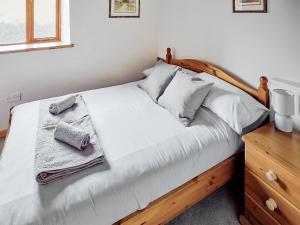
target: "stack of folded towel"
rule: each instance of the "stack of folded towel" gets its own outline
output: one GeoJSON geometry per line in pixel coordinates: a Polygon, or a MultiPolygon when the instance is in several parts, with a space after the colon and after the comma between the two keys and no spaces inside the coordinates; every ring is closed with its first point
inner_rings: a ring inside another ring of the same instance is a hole
{"type": "Polygon", "coordinates": [[[40,109],[39,124],[37,136],[35,163],[36,181],[41,184],[46,184],[69,175],[98,164],[103,163],[104,159],[103,150],[99,144],[97,136],[93,128],[92,123],[87,110],[82,96],[76,96],[74,95],[59,99],[57,101],[51,100],[46,100],[40,103],[40,109]]]}
{"type": "Polygon", "coordinates": [[[90,135],[82,129],[80,129],[67,123],[62,121],[57,126],[54,133],[54,137],[55,139],[63,142],[72,146],[78,150],[84,150],[90,143],[90,135]]]}
{"type": "MultiPolygon", "coordinates": [[[[57,140],[61,141],[71,146],[72,146],[78,150],[84,150],[90,143],[90,137],[89,133],[85,132],[84,130],[71,125],[70,124],[63,121],[60,121],[56,127],[54,134],[54,138],[57,140]]],[[[55,102],[51,104],[49,108],[49,112],[54,115],[58,115],[68,109],[72,107],[76,102],[76,97],[75,95],[71,95],[55,102]]]]}
{"type": "Polygon", "coordinates": [[[74,95],[70,95],[72,96],[68,96],[51,104],[49,108],[49,112],[54,115],[57,115],[70,108],[76,103],[76,96],[74,95]]]}

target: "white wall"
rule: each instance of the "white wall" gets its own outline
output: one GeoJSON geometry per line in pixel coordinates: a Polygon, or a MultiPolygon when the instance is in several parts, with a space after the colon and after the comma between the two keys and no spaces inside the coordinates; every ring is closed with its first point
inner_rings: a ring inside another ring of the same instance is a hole
{"type": "Polygon", "coordinates": [[[9,108],[13,105],[5,103],[5,97],[11,93],[21,90],[23,102],[84,90],[107,86],[135,80],[141,78],[141,70],[153,64],[157,55],[157,40],[156,33],[158,12],[157,0],[143,0],[141,6],[141,19],[108,19],[108,0],[70,0],[70,6],[71,40],[75,47],[68,49],[48,50],[32,52],[7,54],[0,55],[0,130],[7,128],[7,121],[9,113],[9,108]]]}
{"type": "Polygon", "coordinates": [[[279,0],[269,1],[269,14],[248,13],[244,14],[232,14],[232,1],[226,0],[190,0],[186,1],[178,0],[165,0],[160,2],[159,52],[159,56],[164,56],[166,47],[174,47],[177,58],[190,58],[203,59],[219,66],[240,77],[254,86],[258,86],[258,77],[265,74],[269,77],[279,77],[300,82],[300,0],[279,0]]]}

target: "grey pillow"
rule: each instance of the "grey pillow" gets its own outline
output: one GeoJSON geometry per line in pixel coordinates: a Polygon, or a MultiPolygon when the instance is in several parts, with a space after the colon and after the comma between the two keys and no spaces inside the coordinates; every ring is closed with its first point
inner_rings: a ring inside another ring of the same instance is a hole
{"type": "Polygon", "coordinates": [[[150,75],[139,83],[138,86],[146,92],[147,92],[149,96],[153,99],[153,101],[157,102],[158,98],[162,95],[166,88],[169,84],[173,78],[175,74],[180,67],[177,66],[164,63],[157,63],[154,68],[150,75]]]}
{"type": "MultiPolygon", "coordinates": [[[[155,66],[152,67],[147,69],[143,71],[143,73],[146,77],[150,76],[153,71],[155,67],[155,66]]],[[[182,71],[183,71],[191,75],[193,75],[198,74],[198,73],[191,70],[190,70],[183,68],[182,67],[182,71]]],[[[156,62],[156,66],[158,64],[165,63],[164,61],[160,60],[156,62]]]]}
{"type": "Polygon", "coordinates": [[[191,75],[195,75],[200,74],[196,72],[188,69],[183,68],[182,71],[186,73],[191,75]]]}
{"type": "Polygon", "coordinates": [[[143,74],[147,77],[149,77],[153,71],[156,65],[161,64],[166,64],[164,61],[160,60],[158,60],[154,66],[143,71],[143,74]]]}
{"type": "Polygon", "coordinates": [[[178,71],[174,78],[166,89],[163,95],[159,99],[157,103],[166,109],[187,127],[193,120],[196,113],[199,108],[208,94],[213,84],[213,83],[201,80],[199,74],[191,75],[186,73],[182,71],[178,71]]]}

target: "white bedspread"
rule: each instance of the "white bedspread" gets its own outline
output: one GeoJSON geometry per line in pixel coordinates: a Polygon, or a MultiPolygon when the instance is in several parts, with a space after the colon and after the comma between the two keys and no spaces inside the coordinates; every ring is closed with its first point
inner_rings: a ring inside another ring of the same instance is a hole
{"type": "Polygon", "coordinates": [[[156,104],[140,89],[136,87],[136,83],[95,90],[82,93],[91,116],[97,134],[103,146],[107,163],[93,168],[46,186],[39,186],[35,180],[34,173],[34,151],[37,127],[38,109],[38,101],[21,105],[14,109],[12,126],[0,162],[0,224],[11,225],[21,225],[25,224],[40,225],[106,225],[111,224],[136,211],[144,208],[151,202],[229,157],[236,152],[240,143],[240,138],[223,121],[206,109],[200,109],[195,121],[190,128],[186,128],[181,124],[167,111],[156,104]]]}

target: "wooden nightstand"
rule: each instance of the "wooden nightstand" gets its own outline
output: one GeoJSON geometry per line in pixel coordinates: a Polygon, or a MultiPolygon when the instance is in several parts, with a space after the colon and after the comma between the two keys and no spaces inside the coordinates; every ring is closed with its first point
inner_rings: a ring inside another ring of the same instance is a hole
{"type": "Polygon", "coordinates": [[[243,139],[246,143],[245,158],[245,214],[240,216],[240,221],[242,225],[259,225],[274,225],[278,224],[287,225],[300,225],[300,132],[294,132],[291,134],[281,132],[276,129],[273,124],[268,124],[244,136],[243,139]]]}

